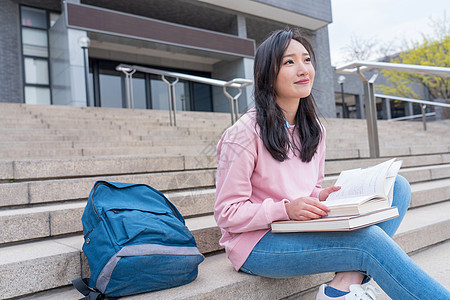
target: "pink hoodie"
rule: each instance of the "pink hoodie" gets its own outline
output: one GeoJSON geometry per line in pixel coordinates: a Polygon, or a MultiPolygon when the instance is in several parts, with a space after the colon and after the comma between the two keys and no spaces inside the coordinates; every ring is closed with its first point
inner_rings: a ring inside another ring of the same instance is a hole
{"type": "MultiPolygon", "coordinates": [[[[324,177],[325,147],[325,130],[323,126],[323,136],[316,153],[309,163],[304,163],[290,151],[288,160],[281,162],[274,159],[266,149],[262,140],[255,130],[256,118],[256,109],[251,109],[245,114],[231,127],[225,131],[217,147],[217,157],[218,165],[216,183],[216,200],[214,214],[216,221],[222,232],[220,243],[225,249],[231,262],[236,270],[240,269],[256,244],[270,229],[270,225],[273,221],[284,220],[289,220],[285,207],[285,203],[300,197],[318,197],[321,190],[321,183],[324,177]]],[[[295,130],[295,125],[286,130],[295,130]]]]}

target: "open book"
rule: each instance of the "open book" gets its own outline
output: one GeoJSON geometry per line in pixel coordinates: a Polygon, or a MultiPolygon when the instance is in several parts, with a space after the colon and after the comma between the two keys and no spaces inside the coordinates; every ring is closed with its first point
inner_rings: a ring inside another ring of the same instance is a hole
{"type": "Polygon", "coordinates": [[[272,223],[272,232],[318,231],[332,231],[353,230],[381,222],[398,216],[398,211],[396,207],[391,207],[392,202],[395,179],[401,166],[402,162],[392,159],[368,168],[342,171],[334,185],[341,186],[340,190],[330,194],[326,201],[321,202],[330,209],[328,216],[323,218],[305,221],[281,221],[272,223]]]}
{"type": "Polygon", "coordinates": [[[362,215],[328,217],[326,217],[305,221],[283,221],[273,222],[271,225],[272,232],[302,232],[325,231],[347,231],[359,229],[371,225],[397,217],[398,213],[397,207],[390,207],[388,208],[382,209],[362,215]]]}
{"type": "Polygon", "coordinates": [[[340,190],[330,194],[326,201],[321,202],[330,209],[328,216],[337,216],[363,214],[391,206],[392,202],[395,179],[403,161],[398,161],[394,158],[374,166],[368,168],[347,170],[341,172],[335,184],[337,186],[341,186],[340,190]]]}

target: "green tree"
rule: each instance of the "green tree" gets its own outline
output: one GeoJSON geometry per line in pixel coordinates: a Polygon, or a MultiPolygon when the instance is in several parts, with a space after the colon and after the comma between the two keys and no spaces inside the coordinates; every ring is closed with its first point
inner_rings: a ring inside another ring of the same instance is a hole
{"type": "MultiPolygon", "coordinates": [[[[450,67],[450,23],[444,10],[443,18],[434,19],[430,19],[430,25],[433,29],[434,33],[429,36],[423,36],[423,41],[420,43],[416,42],[406,46],[407,50],[399,53],[396,57],[392,58],[389,62],[407,64],[446,67],[450,67]]],[[[384,94],[413,98],[418,98],[412,87],[418,84],[423,86],[427,90],[431,100],[440,99],[444,99],[447,104],[450,100],[450,77],[440,77],[418,74],[389,71],[382,71],[383,75],[387,78],[388,86],[377,85],[377,88],[384,94]]],[[[445,118],[450,118],[450,109],[444,109],[445,118]]]]}
{"type": "MultiPolygon", "coordinates": [[[[413,91],[412,86],[415,84],[420,84],[424,86],[429,93],[431,99],[445,99],[448,104],[450,97],[450,77],[439,77],[427,75],[390,71],[382,71],[383,75],[387,78],[387,82],[391,85],[387,86],[378,85],[377,88],[386,94],[414,98],[418,98],[417,94],[413,91]]],[[[435,41],[425,38],[423,42],[419,44],[415,44],[413,48],[407,51],[401,52],[397,57],[390,60],[390,62],[408,64],[446,67],[450,67],[450,34],[442,40],[435,41]]]]}

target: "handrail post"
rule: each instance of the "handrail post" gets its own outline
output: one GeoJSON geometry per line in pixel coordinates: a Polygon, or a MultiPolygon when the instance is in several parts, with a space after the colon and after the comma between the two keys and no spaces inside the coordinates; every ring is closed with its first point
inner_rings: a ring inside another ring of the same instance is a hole
{"type": "Polygon", "coordinates": [[[253,81],[248,79],[236,78],[228,82],[211,78],[207,78],[186,74],[155,69],[134,65],[121,64],[116,67],[116,70],[121,71],[124,69],[137,71],[152,74],[160,75],[163,81],[168,85],[169,97],[169,110],[170,124],[171,126],[176,125],[176,108],[175,89],[174,85],[179,81],[179,79],[222,87],[226,96],[230,101],[232,118],[232,123],[237,121],[239,112],[238,109],[238,98],[242,93],[242,88],[252,85],[253,81]],[[237,95],[232,96],[226,91],[227,87],[237,88],[239,90],[237,95]],[[169,82],[165,77],[175,78],[174,82],[169,82]]]}
{"type": "Polygon", "coordinates": [[[168,98],[169,104],[169,108],[170,126],[176,126],[176,110],[175,91],[175,85],[179,80],[178,76],[174,78],[176,79],[172,82],[169,82],[165,77],[164,75],[161,75],[162,80],[168,85],[168,89],[169,99],[168,98]],[[173,117],[173,121],[172,123],[172,119],[173,117]]]}
{"type": "Polygon", "coordinates": [[[369,150],[371,158],[380,158],[380,151],[378,134],[377,125],[377,117],[376,102],[374,90],[374,83],[379,73],[374,74],[368,81],[363,75],[358,67],[357,72],[362,81],[364,86],[365,100],[365,108],[367,127],[368,132],[369,150]]]}
{"type": "Polygon", "coordinates": [[[426,105],[424,104],[425,105],[421,105],[422,117],[423,127],[425,132],[427,130],[426,119],[426,105]]]}
{"type": "Polygon", "coordinates": [[[238,99],[239,97],[242,93],[242,88],[246,87],[252,84],[252,82],[246,79],[243,79],[237,78],[227,82],[223,87],[223,91],[225,95],[230,101],[231,122],[232,126],[238,119],[239,114],[238,107],[238,99]],[[232,86],[237,88],[238,92],[235,96],[231,96],[227,91],[227,87],[231,87],[232,86]],[[232,85],[239,84],[241,84],[237,87],[232,85]]]}
{"type": "Polygon", "coordinates": [[[238,88],[239,91],[234,97],[229,94],[226,89],[227,89],[227,85],[223,87],[224,93],[230,101],[230,106],[231,120],[231,124],[233,124],[237,121],[238,117],[238,114],[237,99],[242,93],[242,92],[241,88],[238,88]]]}
{"type": "Polygon", "coordinates": [[[136,69],[132,69],[132,68],[118,66],[115,70],[121,71],[125,74],[126,78],[125,88],[126,90],[127,107],[130,109],[134,108],[133,90],[132,83],[132,76],[136,71],[136,69]]]}

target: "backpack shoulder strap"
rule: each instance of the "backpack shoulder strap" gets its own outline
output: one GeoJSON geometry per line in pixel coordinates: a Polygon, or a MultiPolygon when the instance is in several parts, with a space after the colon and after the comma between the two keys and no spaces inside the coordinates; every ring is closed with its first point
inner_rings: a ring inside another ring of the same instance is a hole
{"type": "Polygon", "coordinates": [[[79,299],[82,300],[100,300],[104,299],[104,295],[100,293],[100,292],[89,287],[89,278],[78,278],[74,280],[73,279],[72,283],[75,288],[86,297],[79,299]]]}

